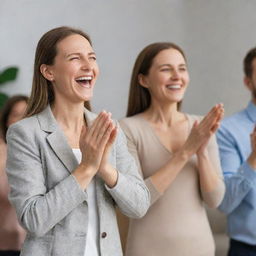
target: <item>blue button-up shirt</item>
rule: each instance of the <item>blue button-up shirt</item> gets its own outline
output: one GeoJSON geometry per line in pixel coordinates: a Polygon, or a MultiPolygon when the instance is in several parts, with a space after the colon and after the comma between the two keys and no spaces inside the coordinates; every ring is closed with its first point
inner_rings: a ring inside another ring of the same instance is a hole
{"type": "Polygon", "coordinates": [[[256,106],[251,101],[244,110],[224,119],[217,134],[217,139],[219,146],[222,169],[224,174],[226,189],[226,193],[219,209],[228,215],[228,233],[231,238],[250,244],[256,245],[256,170],[253,170],[247,162],[248,157],[252,151],[251,146],[250,136],[256,124],[256,106]]]}

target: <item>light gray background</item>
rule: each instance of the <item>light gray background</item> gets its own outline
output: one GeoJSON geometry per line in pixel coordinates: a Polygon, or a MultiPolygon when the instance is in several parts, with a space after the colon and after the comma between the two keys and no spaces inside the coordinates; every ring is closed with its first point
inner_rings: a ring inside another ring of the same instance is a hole
{"type": "Polygon", "coordinates": [[[0,70],[10,65],[17,65],[21,69],[18,78],[15,82],[7,84],[2,90],[10,95],[18,93],[30,94],[34,53],[37,42],[43,33],[56,26],[65,25],[73,26],[83,29],[91,35],[100,66],[101,74],[95,88],[93,107],[96,112],[105,109],[112,112],[115,118],[120,118],[124,116],[126,111],[128,91],[131,70],[138,52],[148,44],[157,41],[171,41],[180,45],[184,50],[188,59],[191,82],[184,101],[183,108],[187,112],[197,114],[205,114],[213,104],[220,102],[224,103],[227,115],[245,106],[250,96],[243,85],[242,60],[248,49],[256,45],[256,34],[255,30],[256,18],[256,1],[251,0],[160,0],[31,0],[0,0],[0,70]]]}

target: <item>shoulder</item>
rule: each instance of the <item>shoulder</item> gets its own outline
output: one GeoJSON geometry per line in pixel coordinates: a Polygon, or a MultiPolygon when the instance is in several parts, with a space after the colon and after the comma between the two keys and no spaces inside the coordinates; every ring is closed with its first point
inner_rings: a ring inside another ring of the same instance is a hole
{"type": "Polygon", "coordinates": [[[218,134],[222,133],[223,134],[235,134],[242,129],[244,129],[247,127],[248,127],[249,120],[244,110],[243,110],[225,118],[222,121],[220,127],[218,131],[218,134]]]}
{"type": "Polygon", "coordinates": [[[26,118],[25,118],[11,125],[8,129],[7,135],[8,134],[9,134],[16,131],[22,130],[27,133],[32,132],[30,131],[35,130],[37,129],[39,125],[37,117],[37,115],[33,116],[30,117],[26,118]]]}
{"type": "Polygon", "coordinates": [[[244,122],[248,120],[248,118],[246,118],[246,114],[244,109],[243,111],[240,111],[223,119],[222,124],[222,126],[226,127],[232,125],[236,125],[240,122],[244,122]]]}
{"type": "Polygon", "coordinates": [[[7,135],[7,141],[8,147],[14,144],[25,145],[29,145],[31,146],[37,142],[42,135],[42,130],[39,123],[37,116],[38,115],[36,115],[26,118],[25,118],[15,123],[8,128],[7,135]]]}
{"type": "Polygon", "coordinates": [[[119,120],[120,126],[125,129],[126,128],[128,128],[132,130],[142,126],[143,124],[143,120],[140,114],[135,115],[130,117],[127,117],[123,119],[119,120]]]}
{"type": "Polygon", "coordinates": [[[144,120],[142,118],[140,114],[139,114],[137,115],[136,115],[119,120],[119,125],[120,123],[121,128],[127,136],[133,136],[137,134],[143,129],[145,128],[143,125],[144,120]]]}
{"type": "Polygon", "coordinates": [[[120,123],[120,124],[129,126],[134,125],[140,125],[142,121],[141,114],[139,114],[129,117],[124,118],[119,121],[120,123]]]}

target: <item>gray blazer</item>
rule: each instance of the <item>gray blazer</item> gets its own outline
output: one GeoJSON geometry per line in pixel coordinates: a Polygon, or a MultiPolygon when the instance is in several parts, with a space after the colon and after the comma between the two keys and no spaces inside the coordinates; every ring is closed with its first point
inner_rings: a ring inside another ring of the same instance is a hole
{"type": "MultiPolygon", "coordinates": [[[[48,106],[45,110],[38,114],[20,121],[9,128],[7,137],[8,145],[7,172],[11,190],[9,198],[16,210],[20,222],[28,233],[22,249],[21,256],[84,256],[88,222],[87,192],[82,189],[72,174],[78,163],[65,137],[48,106]]],[[[110,162],[118,171],[118,182],[114,188],[109,189],[100,178],[96,176],[96,192],[100,226],[99,241],[101,256],[118,256],[122,255],[119,235],[115,211],[116,204],[124,214],[132,218],[140,218],[145,214],[149,206],[150,195],[142,179],[138,173],[135,161],[128,152],[126,145],[126,139],[120,128],[110,155],[110,162]]],[[[85,109],[86,120],[89,124],[95,119],[96,115],[85,109]]]]}

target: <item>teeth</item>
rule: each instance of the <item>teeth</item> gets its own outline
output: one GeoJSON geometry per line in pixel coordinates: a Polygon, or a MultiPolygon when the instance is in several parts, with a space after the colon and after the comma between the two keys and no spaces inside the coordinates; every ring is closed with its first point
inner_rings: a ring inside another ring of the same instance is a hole
{"type": "Polygon", "coordinates": [[[180,89],[181,87],[181,85],[168,85],[167,88],[170,89],[180,89]]]}
{"type": "Polygon", "coordinates": [[[85,80],[90,81],[92,80],[92,76],[82,76],[84,77],[80,77],[75,80],[80,81],[81,81],[85,80]]]}

